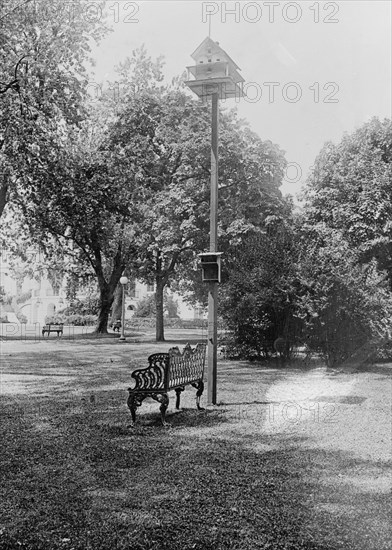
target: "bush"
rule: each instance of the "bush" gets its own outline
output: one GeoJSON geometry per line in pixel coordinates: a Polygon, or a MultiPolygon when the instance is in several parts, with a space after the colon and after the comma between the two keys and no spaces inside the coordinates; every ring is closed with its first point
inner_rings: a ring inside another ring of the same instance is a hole
{"type": "MultiPolygon", "coordinates": [[[[156,302],[155,293],[142,299],[137,305],[134,314],[135,317],[151,318],[156,316],[156,302]]],[[[179,319],[178,312],[178,303],[172,296],[165,292],[164,295],[164,310],[166,318],[173,319],[179,319]]]]}
{"type": "Polygon", "coordinates": [[[67,307],[59,311],[59,313],[68,316],[76,316],[74,315],[82,316],[97,315],[100,307],[99,302],[99,297],[95,295],[84,298],[85,299],[80,300],[76,300],[67,307]]]}
{"type": "Polygon", "coordinates": [[[232,249],[227,261],[227,276],[221,291],[220,311],[230,335],[225,346],[225,352],[232,357],[248,359],[263,359],[275,353],[273,342],[280,337],[291,343],[284,352],[285,359],[289,358],[293,346],[297,341],[302,329],[302,322],[295,314],[295,296],[298,285],[297,278],[296,251],[294,235],[284,228],[278,228],[265,234],[250,235],[240,246],[232,249]]]}
{"type": "Polygon", "coordinates": [[[15,314],[16,315],[18,319],[21,324],[27,324],[27,318],[23,313],[19,312],[15,314]]]}
{"type": "MultiPolygon", "coordinates": [[[[264,341],[260,338],[260,334],[256,335],[256,340],[247,337],[245,333],[243,340],[238,333],[232,332],[225,334],[218,339],[218,346],[226,358],[234,360],[245,359],[250,361],[266,359],[272,354],[274,353],[273,341],[264,341]]],[[[250,327],[245,327],[245,331],[248,333],[250,327]]]]}
{"type": "Polygon", "coordinates": [[[70,315],[66,317],[66,321],[65,324],[73,325],[78,326],[94,326],[97,321],[97,316],[93,315],[70,315]]]}
{"type": "Polygon", "coordinates": [[[144,318],[154,318],[156,314],[155,293],[142,299],[137,305],[134,314],[135,317],[144,318]]]}
{"type": "Polygon", "coordinates": [[[388,339],[388,341],[382,343],[378,345],[376,349],[375,358],[377,361],[384,362],[391,362],[392,360],[392,341],[388,339]]]}
{"type": "MultiPolygon", "coordinates": [[[[190,329],[198,329],[203,328],[207,331],[208,324],[207,320],[201,319],[195,319],[185,320],[178,318],[164,318],[164,327],[167,328],[190,329]]],[[[139,317],[133,316],[132,319],[126,321],[127,328],[140,329],[155,328],[156,324],[155,317],[139,317]]]]}
{"type": "Polygon", "coordinates": [[[306,344],[311,351],[322,353],[328,366],[332,367],[354,360],[362,361],[361,356],[365,354],[368,347],[374,339],[378,340],[388,327],[392,312],[392,303],[389,290],[379,285],[374,264],[369,264],[365,271],[359,263],[357,251],[350,248],[340,233],[322,226],[313,229],[313,233],[307,236],[308,249],[302,263],[302,278],[305,283],[301,298],[298,301],[300,315],[302,312],[305,322],[306,344]]]}
{"type": "Polygon", "coordinates": [[[27,302],[32,296],[32,292],[31,290],[23,293],[21,293],[18,297],[17,295],[16,301],[18,304],[21,303],[27,302]]]}
{"type": "Polygon", "coordinates": [[[49,324],[49,323],[54,324],[62,323],[66,325],[81,326],[94,326],[97,321],[97,315],[65,315],[60,313],[53,316],[47,316],[44,323],[49,324]]]}
{"type": "Polygon", "coordinates": [[[156,324],[155,319],[154,317],[137,317],[133,316],[131,320],[126,320],[125,324],[127,328],[138,329],[150,329],[155,328],[156,324]]]}

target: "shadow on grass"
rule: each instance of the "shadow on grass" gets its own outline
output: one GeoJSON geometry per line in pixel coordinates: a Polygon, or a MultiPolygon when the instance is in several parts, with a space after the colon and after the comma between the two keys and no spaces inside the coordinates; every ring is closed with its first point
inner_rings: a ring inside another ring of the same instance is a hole
{"type": "Polygon", "coordinates": [[[112,435],[118,433],[126,436],[145,435],[143,432],[145,428],[152,428],[164,431],[169,431],[173,429],[207,428],[230,422],[225,417],[226,409],[218,410],[198,410],[195,408],[182,408],[179,410],[172,410],[166,414],[166,427],[161,424],[161,417],[158,404],[155,411],[145,412],[138,410],[135,426],[131,426],[130,422],[131,418],[129,412],[125,412],[128,416],[124,417],[129,421],[125,426],[112,425],[108,425],[103,428],[112,435]]]}
{"type": "Polygon", "coordinates": [[[352,458],[349,453],[306,448],[307,438],[257,433],[242,435],[225,428],[224,410],[198,411],[186,408],[180,413],[168,415],[173,428],[167,430],[159,426],[159,414],[147,413],[133,431],[125,427],[127,420],[125,407],[120,409],[110,400],[99,407],[89,403],[65,402],[61,404],[43,399],[32,402],[27,398],[20,399],[18,413],[9,399],[1,406],[3,452],[0,457],[2,497],[1,504],[0,546],[1,550],[57,550],[62,549],[91,550],[252,550],[257,549],[298,550],[386,550],[389,546],[389,525],[390,501],[382,481],[387,473],[387,465],[352,458]]]}

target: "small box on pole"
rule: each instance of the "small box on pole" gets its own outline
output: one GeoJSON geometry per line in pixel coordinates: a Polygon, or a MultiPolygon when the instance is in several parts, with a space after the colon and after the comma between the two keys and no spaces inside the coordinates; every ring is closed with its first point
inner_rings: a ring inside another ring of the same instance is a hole
{"type": "Polygon", "coordinates": [[[199,254],[200,259],[201,263],[202,273],[202,278],[203,282],[221,282],[221,257],[222,253],[208,252],[210,253],[205,253],[199,254]]]}

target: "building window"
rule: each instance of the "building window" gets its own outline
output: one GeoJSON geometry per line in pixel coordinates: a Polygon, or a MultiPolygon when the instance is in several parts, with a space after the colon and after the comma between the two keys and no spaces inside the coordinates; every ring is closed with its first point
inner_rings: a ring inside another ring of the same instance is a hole
{"type": "Polygon", "coordinates": [[[148,284],[147,287],[147,292],[154,292],[154,284],[148,284]]]}

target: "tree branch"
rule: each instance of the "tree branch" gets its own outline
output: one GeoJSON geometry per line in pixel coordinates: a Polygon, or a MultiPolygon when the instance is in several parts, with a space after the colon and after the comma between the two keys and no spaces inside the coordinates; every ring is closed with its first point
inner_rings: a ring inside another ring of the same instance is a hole
{"type": "Polygon", "coordinates": [[[1,17],[0,16],[0,21],[4,19],[20,8],[33,1],[34,0],[25,0],[23,3],[19,4],[12,9],[12,10],[1,17]]]}
{"type": "Polygon", "coordinates": [[[10,83],[6,84],[4,88],[0,88],[0,95],[6,93],[9,89],[13,88],[18,94],[20,92],[19,79],[17,75],[18,70],[21,63],[25,58],[29,57],[27,54],[21,57],[15,66],[14,73],[14,78],[10,83]]]}
{"type": "Polygon", "coordinates": [[[2,94],[6,93],[9,89],[14,88],[17,92],[19,88],[19,81],[18,79],[14,79],[6,85],[5,86],[4,88],[0,88],[0,94],[2,94]]]}

